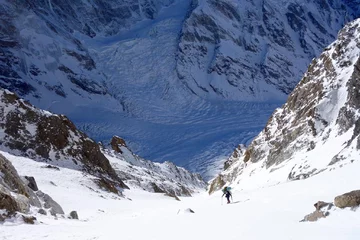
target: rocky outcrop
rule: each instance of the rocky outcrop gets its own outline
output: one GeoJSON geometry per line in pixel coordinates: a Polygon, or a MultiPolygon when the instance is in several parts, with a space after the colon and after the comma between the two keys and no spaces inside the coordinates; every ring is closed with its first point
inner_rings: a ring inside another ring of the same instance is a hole
{"type": "Polygon", "coordinates": [[[331,203],[327,203],[322,201],[318,201],[318,202],[314,204],[314,206],[316,209],[313,213],[306,215],[303,220],[300,221],[303,222],[307,221],[311,222],[314,222],[322,218],[325,218],[329,216],[330,214],[329,210],[331,210],[333,206],[333,204],[331,203]]]}
{"type": "Polygon", "coordinates": [[[224,170],[228,169],[232,164],[241,158],[244,154],[246,150],[246,149],[245,145],[241,144],[239,144],[237,148],[236,148],[231,156],[225,161],[224,166],[224,170]]]}
{"type": "Polygon", "coordinates": [[[0,155],[0,210],[5,210],[5,212],[0,214],[0,221],[3,221],[7,218],[14,216],[17,212],[25,214],[29,212],[30,206],[31,205],[35,207],[41,207],[41,204],[39,200],[32,191],[21,179],[16,170],[10,162],[4,156],[0,155]]]}
{"type": "Polygon", "coordinates": [[[122,153],[121,149],[119,148],[122,147],[127,147],[125,142],[126,141],[121,138],[117,136],[113,136],[113,137],[110,144],[111,144],[112,149],[116,152],[118,153],[122,153]]]}
{"type": "Polygon", "coordinates": [[[335,206],[339,208],[344,208],[348,207],[352,208],[360,206],[360,190],[355,190],[335,197],[334,202],[335,206]]]}
{"type": "Polygon", "coordinates": [[[45,111],[38,110],[28,103],[22,100],[12,93],[4,90],[0,90],[0,110],[3,114],[0,118],[0,125],[3,130],[3,136],[0,140],[1,145],[0,148],[16,154],[43,161],[51,161],[52,164],[75,169],[80,169],[104,179],[108,178],[112,180],[114,184],[121,188],[128,188],[120,179],[111,166],[108,160],[102,153],[98,145],[83,133],[77,130],[74,124],[66,117],[62,115],[55,115],[45,111]]]}
{"type": "Polygon", "coordinates": [[[313,222],[319,220],[319,219],[328,217],[330,214],[330,210],[338,209],[343,209],[348,207],[355,211],[357,210],[357,209],[360,205],[360,190],[355,190],[338,196],[334,198],[334,203],[330,203],[321,201],[319,201],[313,205],[316,209],[313,213],[306,215],[302,221],[301,219],[301,222],[308,221],[313,222]]]}

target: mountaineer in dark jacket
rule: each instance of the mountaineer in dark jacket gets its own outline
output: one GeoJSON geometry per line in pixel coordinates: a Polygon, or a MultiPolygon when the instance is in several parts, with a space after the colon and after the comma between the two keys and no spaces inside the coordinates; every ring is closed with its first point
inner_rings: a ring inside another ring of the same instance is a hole
{"type": "Polygon", "coordinates": [[[229,205],[230,201],[230,196],[232,199],[232,195],[230,191],[232,189],[229,187],[224,187],[223,191],[222,189],[223,193],[222,197],[225,195],[227,199],[227,202],[229,205]]]}

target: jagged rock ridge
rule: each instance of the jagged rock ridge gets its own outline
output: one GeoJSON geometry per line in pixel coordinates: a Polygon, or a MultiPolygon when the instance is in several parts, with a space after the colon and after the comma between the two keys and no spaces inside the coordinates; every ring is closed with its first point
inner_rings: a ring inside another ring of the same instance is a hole
{"type": "Polygon", "coordinates": [[[113,150],[103,149],[104,153],[109,159],[112,165],[118,174],[124,177],[124,182],[130,186],[139,187],[151,192],[164,193],[171,196],[190,196],[194,193],[205,189],[206,185],[201,176],[198,174],[191,173],[185,169],[177,166],[170,162],[158,163],[143,159],[132,152],[126,145],[124,140],[116,136],[111,140],[113,150]]]}

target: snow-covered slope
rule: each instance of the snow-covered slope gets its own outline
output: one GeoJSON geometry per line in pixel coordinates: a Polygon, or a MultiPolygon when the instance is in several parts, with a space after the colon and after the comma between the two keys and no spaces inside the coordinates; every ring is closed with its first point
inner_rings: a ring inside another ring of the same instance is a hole
{"type": "Polygon", "coordinates": [[[133,151],[145,158],[161,162],[169,160],[211,177],[219,159],[224,159],[238,142],[246,143],[262,129],[268,117],[278,104],[257,104],[212,100],[217,93],[211,89],[210,84],[222,92],[221,100],[253,100],[260,101],[273,97],[271,101],[282,100],[299,79],[300,73],[317,53],[330,42],[345,21],[352,18],[357,1],[332,1],[319,7],[320,1],[309,1],[306,5],[294,0],[280,6],[278,1],[269,1],[258,12],[260,1],[246,1],[243,9],[238,7],[243,1],[140,0],[135,2],[130,0],[62,1],[46,0],[22,1],[0,0],[0,85],[15,92],[39,108],[66,115],[82,130],[98,141],[108,140],[115,134],[124,137],[133,151]],[[275,82],[277,67],[287,78],[275,82]],[[245,81],[241,74],[246,77],[252,73],[256,79],[254,83],[245,81]],[[280,40],[288,35],[292,41],[283,47],[280,40]],[[204,45],[209,49],[209,55],[200,55],[204,45]],[[201,36],[194,41],[186,39],[192,34],[201,36]],[[194,85],[193,76],[207,92],[194,85]],[[283,19],[284,14],[296,15],[288,19],[283,19]],[[205,20],[216,23],[214,29],[205,20]],[[260,36],[259,27],[264,28],[264,34],[260,36]],[[210,51],[216,48],[218,53],[211,55],[210,51]],[[283,27],[286,34],[277,34],[283,27]],[[248,64],[252,69],[245,68],[240,64],[248,64]],[[294,31],[298,23],[301,31],[294,31]],[[206,58],[211,56],[215,57],[213,62],[206,58]],[[250,50],[259,46],[254,53],[250,50]],[[205,63],[210,66],[199,67],[205,63]],[[249,93],[251,87],[255,93],[249,93]]]}
{"type": "Polygon", "coordinates": [[[259,185],[270,184],[280,181],[303,179],[321,172],[331,170],[359,160],[360,142],[359,132],[360,122],[359,112],[360,108],[360,96],[359,92],[360,80],[360,18],[348,24],[339,32],[338,39],[323,51],[319,58],[314,59],[302,80],[291,94],[285,104],[274,112],[263,131],[256,137],[248,147],[245,153],[213,182],[212,190],[216,190],[227,182],[235,183],[245,188],[251,182],[258,182],[259,185]]]}
{"type": "MultiPolygon", "coordinates": [[[[359,211],[334,209],[330,211],[330,216],[315,223],[308,223],[298,222],[308,213],[314,210],[313,204],[319,200],[331,201],[338,195],[358,188],[358,171],[360,162],[356,162],[335,171],[327,172],[302,181],[296,181],[267,188],[263,188],[250,191],[242,191],[234,188],[233,195],[234,204],[221,204],[221,193],[215,194],[210,196],[206,193],[197,195],[192,198],[181,198],[181,201],[175,201],[160,194],[150,193],[138,190],[125,190],[124,194],[133,200],[113,198],[107,194],[98,193],[88,188],[89,181],[82,176],[73,171],[65,169],[52,179],[56,186],[50,183],[48,178],[53,173],[49,170],[43,173],[37,179],[39,187],[55,197],[63,207],[65,212],[77,210],[79,217],[79,221],[40,215],[36,216],[38,220],[37,225],[27,225],[8,221],[0,226],[0,235],[3,240],[39,240],[44,239],[61,240],[65,239],[76,240],[95,239],[99,240],[120,239],[149,239],[166,240],[170,238],[175,240],[194,239],[203,239],[214,240],[224,238],[224,230],[228,239],[273,239],[286,240],[321,239],[336,240],[340,239],[353,240],[358,240],[360,233],[358,225],[360,218],[359,211]],[[75,185],[80,179],[84,185],[75,185]],[[189,212],[189,207],[194,213],[189,212]]],[[[20,167],[20,175],[37,175],[42,169],[40,163],[29,161],[15,157],[9,157],[15,167],[20,167]],[[25,163],[27,168],[21,168],[25,163]],[[28,162],[36,164],[31,166],[28,162]]]]}

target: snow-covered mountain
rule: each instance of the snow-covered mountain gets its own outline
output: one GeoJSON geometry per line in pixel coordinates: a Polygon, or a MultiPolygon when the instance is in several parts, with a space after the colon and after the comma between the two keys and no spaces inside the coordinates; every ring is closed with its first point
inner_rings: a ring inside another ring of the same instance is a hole
{"type": "Polygon", "coordinates": [[[195,192],[205,188],[206,184],[198,174],[193,174],[168,162],[161,164],[147,161],[133,154],[127,149],[125,144],[120,145],[115,141],[113,146],[117,153],[100,146],[82,132],[78,130],[72,122],[64,116],[37,109],[7,90],[0,89],[0,110],[1,114],[0,123],[0,150],[14,155],[23,156],[37,161],[50,163],[50,168],[66,168],[75,170],[91,176],[98,187],[120,195],[123,190],[129,188],[123,181],[129,182],[129,186],[141,187],[146,190],[166,193],[174,197],[183,195],[190,196],[195,192]]]}
{"type": "Polygon", "coordinates": [[[359,130],[360,124],[360,95],[359,91],[360,81],[360,18],[344,26],[339,33],[337,40],[327,47],[319,57],[313,60],[308,70],[301,81],[290,95],[286,103],[274,112],[263,131],[254,139],[243,154],[233,160],[233,164],[213,181],[211,191],[215,190],[228,183],[238,184],[245,189],[250,182],[261,185],[272,184],[285,181],[302,179],[349,164],[359,160],[360,143],[359,130]]]}
{"type": "Polygon", "coordinates": [[[177,70],[179,77],[190,90],[200,96],[235,100],[264,101],[284,100],[293,89],[300,79],[312,58],[319,55],[325,46],[334,40],[337,32],[344,24],[356,15],[356,5],[359,1],[306,1],[306,5],[303,0],[285,1],[257,1],[199,0],[198,4],[184,24],[180,43],[179,58],[177,62],[177,70]]]}
{"type": "Polygon", "coordinates": [[[96,181],[101,185],[109,186],[116,192],[122,188],[128,188],[122,181],[120,176],[116,173],[105,156],[101,152],[100,148],[95,142],[82,132],[78,130],[75,126],[68,118],[63,115],[58,115],[45,111],[37,109],[33,106],[19,97],[15,94],[6,90],[0,89],[0,110],[1,114],[0,121],[0,149],[6,152],[31,158],[35,160],[49,162],[54,165],[86,172],[100,178],[96,181]]]}
{"type": "Polygon", "coordinates": [[[82,130],[95,140],[108,140],[115,134],[124,138],[134,152],[151,160],[162,161],[171,160],[177,164],[205,174],[211,169],[217,168],[219,159],[223,159],[234,147],[234,143],[246,143],[261,130],[270,114],[286,96],[299,80],[307,65],[334,37],[344,23],[358,15],[357,1],[309,1],[305,4],[299,1],[248,1],[244,3],[240,1],[143,0],[134,2],[129,0],[103,1],[46,1],[42,0],[24,1],[0,0],[0,86],[15,92],[39,108],[66,115],[82,130]],[[229,101],[228,100],[261,102],[257,104],[229,101]],[[273,104],[262,104],[266,100],[277,103],[273,104]]]}

